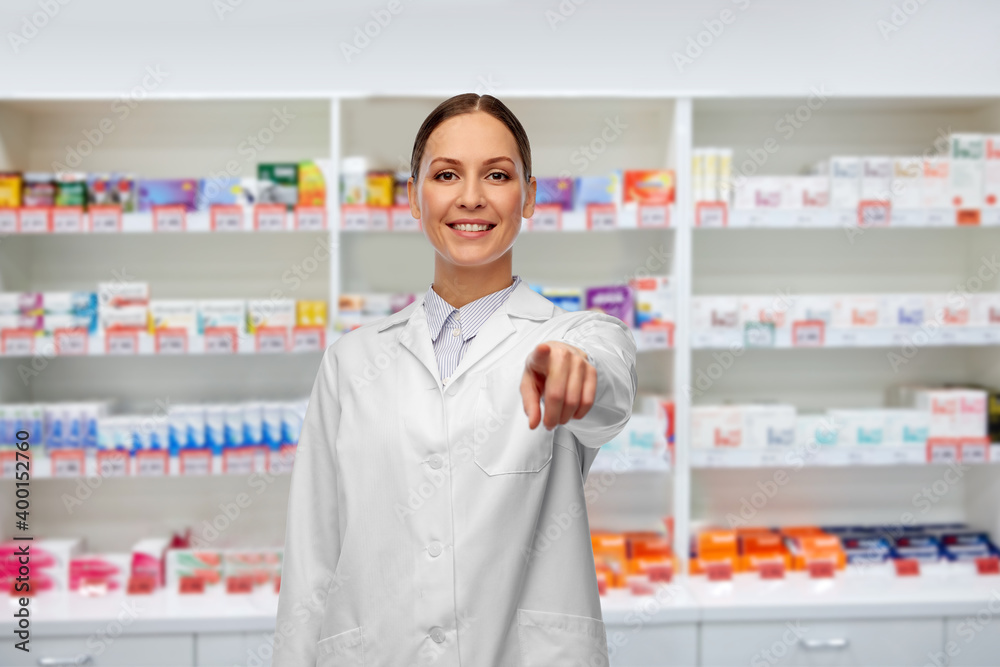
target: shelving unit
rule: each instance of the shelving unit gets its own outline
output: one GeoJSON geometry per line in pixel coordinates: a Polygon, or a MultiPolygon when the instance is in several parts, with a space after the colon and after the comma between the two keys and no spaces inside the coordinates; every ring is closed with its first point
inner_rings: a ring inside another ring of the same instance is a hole
{"type": "MultiPolygon", "coordinates": [[[[596,467],[587,483],[598,494],[588,510],[591,527],[621,530],[657,528],[668,513],[675,518],[674,550],[685,572],[691,535],[703,524],[727,525],[727,517],[788,462],[769,452],[711,452],[690,450],[691,404],[779,399],[805,409],[878,406],[888,385],[906,381],[1000,384],[1000,336],[994,330],[968,331],[925,347],[908,364],[894,371],[885,358],[908,332],[883,332],[868,338],[829,338],[820,349],[747,349],[705,390],[688,391],[718,353],[742,341],[701,336],[690,326],[692,296],[740,294],[947,291],[972,273],[1000,239],[1000,209],[984,210],[978,228],[959,228],[953,211],[894,212],[889,226],[845,234],[858,219],[855,211],[729,211],[727,229],[701,229],[691,197],[691,151],[694,146],[726,145],[741,157],[774,135],[774,122],[802,100],[774,99],[501,95],[533,138],[533,173],[541,176],[602,174],[613,168],[675,168],[678,194],[666,227],[642,227],[637,211],[619,214],[619,230],[587,231],[584,214],[564,214],[561,232],[523,231],[515,249],[514,272],[533,282],[565,286],[621,282],[663,257],[676,285],[677,319],[672,344],[639,331],[639,392],[674,393],[676,449],[672,468],[617,475],[596,467]],[[581,153],[617,117],[627,127],[590,160],[581,153]]],[[[337,302],[340,293],[424,291],[432,279],[433,252],[422,233],[347,231],[334,188],[329,189],[324,231],[294,231],[294,216],[287,215],[281,232],[251,232],[252,212],[244,211],[240,233],[211,232],[210,215],[192,214],[185,234],[156,233],[150,215],[124,215],[121,234],[13,234],[0,242],[0,279],[4,290],[86,289],[120,271],[151,283],[156,298],[258,298],[272,295],[337,302]],[[282,276],[319,244],[333,257],[292,290],[282,276]]],[[[131,171],[150,177],[211,175],[237,159],[242,175],[252,175],[257,161],[326,159],[328,183],[339,183],[340,157],[362,154],[384,167],[408,169],[409,151],[419,123],[441,97],[330,96],[319,99],[147,100],[79,165],[83,170],[131,171]],[[252,159],[245,160],[239,145],[268,122],[276,107],[296,118],[252,159]]],[[[201,354],[207,342],[188,340],[188,355],[152,354],[155,342],[145,336],[134,357],[103,354],[104,341],[88,339],[88,355],[48,357],[45,370],[25,386],[15,371],[23,356],[0,356],[0,400],[38,401],[115,397],[138,412],[160,401],[287,399],[308,394],[321,356],[320,346],[294,354],[259,354],[252,338],[239,343],[236,354],[201,354]]],[[[770,586],[742,575],[725,585],[679,576],[680,593],[642,625],[642,632],[668,625],[677,635],[654,635],[679,645],[678,664],[692,664],[707,639],[753,618],[773,624],[801,615],[816,619],[921,617],[941,632],[961,614],[974,613],[986,600],[975,574],[947,572],[905,581],[886,576],[871,594],[862,579],[813,581],[792,577],[770,586]]],[[[46,476],[42,466],[32,510],[37,524],[60,536],[86,535],[93,550],[121,550],[145,535],[199,524],[234,494],[246,489],[254,473],[110,479],[71,517],[60,500],[78,481],[46,476]]],[[[757,172],[789,173],[830,154],[905,154],[925,151],[941,129],[1000,132],[1000,99],[842,99],[831,97],[757,172]]],[[[913,493],[941,478],[944,468],[921,459],[920,452],[888,449],[876,452],[830,451],[790,473],[790,482],[746,521],[757,525],[892,522],[913,508],[913,493]]],[[[47,170],[108,113],[108,101],[53,100],[0,102],[0,168],[47,170]]],[[[969,521],[1000,537],[1000,466],[973,466],[919,518],[925,521],[969,521]]],[[[156,598],[174,621],[144,626],[151,633],[235,632],[227,640],[245,650],[248,633],[266,631],[274,611],[273,596],[256,596],[219,626],[203,625],[178,602],[156,598]]],[[[289,476],[277,475],[225,539],[234,544],[281,543],[289,476]]],[[[77,633],[74,614],[106,602],[48,602],[37,608],[39,628],[51,620],[50,635],[77,633]]],[[[650,599],[605,598],[609,632],[634,625],[634,611],[650,599]]],[[[10,511],[9,481],[2,481],[0,511],[10,511]]],[[[639,663],[638,640],[621,654],[639,663]]],[[[998,290],[996,276],[983,289],[998,290]]],[[[989,461],[1000,461],[995,444],[989,461]]]]}

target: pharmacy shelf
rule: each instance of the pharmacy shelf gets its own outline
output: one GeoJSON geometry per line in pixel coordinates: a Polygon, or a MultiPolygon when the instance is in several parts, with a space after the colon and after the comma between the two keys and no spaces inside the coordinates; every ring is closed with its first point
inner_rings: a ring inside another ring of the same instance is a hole
{"type": "MultiPolygon", "coordinates": [[[[857,227],[862,219],[858,210],[846,209],[801,208],[797,209],[729,209],[724,219],[715,212],[695,212],[695,229],[732,228],[764,228],[821,229],[857,227]]],[[[946,228],[975,226],[990,227],[1000,227],[1000,208],[985,208],[959,211],[955,209],[894,209],[877,224],[869,223],[870,227],[880,226],[892,229],[909,228],[946,228]]]]}
{"type": "Polygon", "coordinates": [[[0,358],[7,357],[21,358],[40,356],[92,356],[181,355],[307,353],[321,352],[341,334],[337,331],[318,328],[291,328],[276,330],[259,331],[255,334],[221,332],[217,334],[189,335],[173,331],[157,335],[144,331],[85,334],[72,331],[57,335],[37,335],[11,330],[4,330],[0,344],[0,358]]]}
{"type": "MultiPolygon", "coordinates": [[[[236,354],[242,355],[321,352],[343,334],[343,331],[311,328],[293,328],[288,330],[260,332],[256,334],[210,335],[151,334],[144,331],[115,334],[84,334],[69,333],[60,335],[57,348],[55,335],[13,335],[10,329],[5,332],[0,343],[0,358],[17,358],[69,356],[190,355],[236,354]]],[[[672,349],[672,331],[661,329],[632,330],[639,352],[672,349]]]]}
{"type": "MultiPolygon", "coordinates": [[[[870,448],[858,447],[821,447],[805,448],[801,446],[769,449],[716,448],[712,449],[693,448],[689,453],[691,468],[741,468],[822,466],[863,466],[928,465],[928,453],[925,447],[915,446],[874,446],[870,448]]],[[[1000,463],[1000,444],[993,443],[986,451],[984,460],[977,463],[1000,463]]]]}
{"type": "Polygon", "coordinates": [[[99,213],[83,212],[78,209],[67,208],[0,209],[0,230],[16,235],[35,236],[74,234],[244,232],[323,231],[327,228],[325,209],[313,207],[305,208],[301,211],[286,211],[283,206],[264,205],[259,207],[249,206],[225,206],[213,211],[182,212],[173,207],[163,207],[172,210],[162,214],[150,212],[119,212],[99,213]]]}
{"type": "MultiPolygon", "coordinates": [[[[746,347],[750,349],[829,348],[874,348],[907,346],[926,347],[975,346],[990,346],[1000,344],[1000,327],[969,327],[951,326],[934,329],[918,327],[908,329],[886,328],[860,329],[827,329],[820,339],[811,334],[798,345],[793,338],[792,328],[783,328],[775,331],[773,338],[754,335],[755,340],[747,346],[744,331],[739,329],[722,329],[715,331],[693,331],[691,345],[692,349],[729,349],[746,347]]],[[[817,329],[810,327],[810,334],[815,333],[817,329]]]]}
{"type": "MultiPolygon", "coordinates": [[[[675,206],[647,206],[627,205],[619,207],[600,205],[587,210],[563,211],[553,207],[539,206],[533,218],[525,220],[521,232],[587,232],[613,231],[621,229],[667,229],[675,225],[675,206]]],[[[341,215],[341,232],[420,232],[419,222],[411,217],[409,207],[378,208],[365,206],[344,206],[341,215]]]]}
{"type": "MultiPolygon", "coordinates": [[[[730,581],[710,581],[704,576],[678,577],[670,584],[658,584],[653,594],[635,595],[623,590],[613,590],[601,597],[602,617],[606,625],[633,627],[641,618],[644,625],[705,621],[786,621],[790,619],[835,619],[962,616],[979,612],[992,600],[991,592],[1000,582],[996,576],[976,575],[974,565],[965,563],[945,563],[922,566],[919,577],[895,577],[891,564],[851,567],[830,578],[812,579],[802,572],[790,572],[781,580],[763,580],[753,573],[737,573],[730,581]]],[[[125,604],[133,603],[143,610],[131,620],[130,633],[162,633],[273,632],[279,599],[272,589],[263,587],[240,596],[219,591],[183,595],[161,588],[148,595],[127,595],[121,592],[91,597],[65,592],[41,592],[32,599],[32,632],[35,637],[88,634],[119,617],[125,604]]],[[[7,633],[15,626],[10,614],[4,614],[0,629],[7,633]]],[[[12,613],[18,601],[11,596],[5,603],[12,613]]]]}
{"type": "Polygon", "coordinates": [[[698,605],[700,619],[707,622],[806,619],[858,619],[894,617],[935,617],[974,614],[993,598],[992,592],[1000,583],[1000,576],[977,574],[975,564],[970,562],[942,562],[935,564],[921,564],[919,576],[896,576],[892,562],[860,566],[851,565],[831,578],[810,578],[806,572],[789,572],[783,580],[765,580],[755,573],[737,573],[731,581],[709,581],[705,576],[689,577],[686,583],[698,605]]]}
{"type": "MultiPolygon", "coordinates": [[[[64,449],[32,454],[30,479],[87,478],[143,477],[147,476],[162,477],[267,474],[274,475],[289,474],[294,460],[294,446],[286,446],[281,450],[271,450],[262,446],[257,448],[237,449],[230,453],[216,454],[204,450],[176,455],[127,452],[112,464],[102,463],[94,452],[76,449],[64,449]]],[[[0,450],[0,479],[13,479],[15,475],[15,462],[14,449],[0,450]]]]}

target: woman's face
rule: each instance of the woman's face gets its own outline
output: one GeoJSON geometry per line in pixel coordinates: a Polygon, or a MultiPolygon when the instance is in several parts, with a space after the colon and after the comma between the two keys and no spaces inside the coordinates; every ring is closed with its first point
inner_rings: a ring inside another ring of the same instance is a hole
{"type": "Polygon", "coordinates": [[[439,255],[445,260],[458,266],[478,266],[494,262],[510,250],[520,230],[522,218],[529,218],[533,215],[536,183],[533,176],[525,187],[524,173],[514,137],[502,122],[483,112],[471,112],[452,117],[440,124],[428,138],[419,168],[419,179],[415,184],[412,178],[407,185],[412,216],[420,220],[425,234],[439,255]],[[486,231],[469,231],[473,227],[459,228],[469,224],[489,226],[486,231]]]}

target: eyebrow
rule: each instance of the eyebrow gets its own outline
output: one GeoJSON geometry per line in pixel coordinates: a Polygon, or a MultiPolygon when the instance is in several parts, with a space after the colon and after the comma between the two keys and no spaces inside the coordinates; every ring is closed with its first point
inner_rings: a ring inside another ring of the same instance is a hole
{"type": "MultiPolygon", "coordinates": [[[[510,158],[506,156],[499,156],[488,159],[483,162],[483,166],[501,162],[509,162],[514,165],[514,161],[510,158]]],[[[432,160],[431,165],[435,162],[443,162],[456,165],[462,165],[461,161],[451,158],[443,157],[439,157],[432,160]]]]}

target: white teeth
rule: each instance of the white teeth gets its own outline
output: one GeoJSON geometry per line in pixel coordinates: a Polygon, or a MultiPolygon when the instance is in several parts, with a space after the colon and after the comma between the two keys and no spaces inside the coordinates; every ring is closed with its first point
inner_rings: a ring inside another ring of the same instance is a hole
{"type": "Polygon", "coordinates": [[[463,224],[458,224],[453,226],[456,229],[463,231],[485,231],[489,229],[489,225],[463,224]]]}

